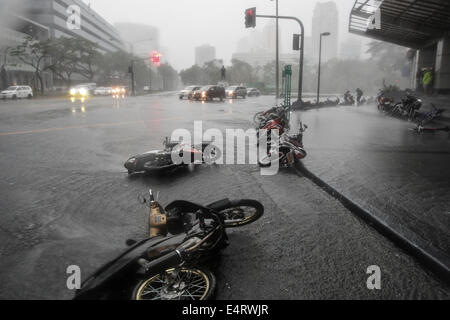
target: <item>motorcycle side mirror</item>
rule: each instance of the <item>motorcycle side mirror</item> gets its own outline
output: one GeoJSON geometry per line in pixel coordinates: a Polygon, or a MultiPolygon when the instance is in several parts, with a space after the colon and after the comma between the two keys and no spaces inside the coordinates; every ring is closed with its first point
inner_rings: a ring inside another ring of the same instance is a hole
{"type": "Polygon", "coordinates": [[[126,245],[129,247],[133,246],[138,242],[135,240],[131,239],[127,239],[126,241],[126,245]]]}

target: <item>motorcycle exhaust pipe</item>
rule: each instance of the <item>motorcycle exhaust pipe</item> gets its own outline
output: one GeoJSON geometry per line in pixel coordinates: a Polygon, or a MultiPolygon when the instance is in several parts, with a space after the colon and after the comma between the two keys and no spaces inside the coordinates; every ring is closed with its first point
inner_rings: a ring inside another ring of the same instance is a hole
{"type": "Polygon", "coordinates": [[[142,258],[137,261],[144,269],[146,274],[158,274],[167,270],[175,267],[182,263],[183,261],[181,254],[178,250],[176,250],[159,258],[151,261],[150,262],[142,258]]]}

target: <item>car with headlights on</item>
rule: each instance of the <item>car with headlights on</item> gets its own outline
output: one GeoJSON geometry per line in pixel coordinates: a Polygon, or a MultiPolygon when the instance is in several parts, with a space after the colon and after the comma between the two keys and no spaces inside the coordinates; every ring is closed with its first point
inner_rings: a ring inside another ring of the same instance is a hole
{"type": "Polygon", "coordinates": [[[12,99],[14,100],[20,98],[29,98],[29,99],[33,98],[33,91],[31,87],[29,86],[10,86],[5,90],[0,92],[0,98],[5,99],[12,99]]]}
{"type": "Polygon", "coordinates": [[[227,97],[234,99],[240,97],[244,98],[245,99],[247,95],[247,90],[245,87],[239,86],[231,86],[226,89],[226,93],[227,97]]]}
{"type": "Polygon", "coordinates": [[[185,88],[179,92],[179,99],[181,100],[185,98],[190,99],[192,98],[193,93],[201,88],[201,86],[197,86],[193,85],[195,86],[189,86],[185,88]]]}
{"type": "Polygon", "coordinates": [[[87,97],[93,94],[95,89],[96,89],[96,83],[87,83],[85,84],[80,84],[74,87],[70,88],[69,93],[71,97],[83,97],[81,98],[87,97]]]}
{"type": "Polygon", "coordinates": [[[113,98],[117,98],[121,97],[124,98],[126,96],[128,92],[127,87],[123,86],[117,86],[112,89],[112,94],[113,98]]]}
{"type": "Polygon", "coordinates": [[[214,85],[208,85],[210,86],[205,86],[201,88],[201,89],[194,92],[193,99],[199,101],[197,100],[207,101],[205,100],[211,101],[215,98],[217,98],[221,100],[219,101],[223,101],[226,97],[225,89],[222,87],[214,85]]]}

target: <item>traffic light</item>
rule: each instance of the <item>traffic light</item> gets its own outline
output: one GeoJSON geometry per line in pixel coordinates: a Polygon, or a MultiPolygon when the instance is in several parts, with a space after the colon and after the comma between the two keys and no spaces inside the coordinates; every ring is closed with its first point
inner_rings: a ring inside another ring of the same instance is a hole
{"type": "Polygon", "coordinates": [[[249,27],[255,28],[256,26],[256,7],[252,8],[246,9],[245,14],[245,24],[246,28],[251,28],[249,27]]]}
{"type": "Polygon", "coordinates": [[[300,35],[298,34],[294,34],[293,37],[293,50],[298,51],[301,49],[300,46],[300,35]]]}
{"type": "Polygon", "coordinates": [[[162,54],[155,50],[155,51],[152,52],[151,61],[155,67],[156,65],[158,68],[161,64],[161,60],[162,54]]]}

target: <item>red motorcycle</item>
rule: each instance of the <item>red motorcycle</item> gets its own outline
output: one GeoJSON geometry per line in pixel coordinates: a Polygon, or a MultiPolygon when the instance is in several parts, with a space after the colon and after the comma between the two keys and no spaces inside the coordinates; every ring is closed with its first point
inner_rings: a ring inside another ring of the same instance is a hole
{"type": "Polygon", "coordinates": [[[286,133],[280,136],[279,143],[278,145],[274,144],[271,144],[271,148],[267,154],[259,160],[259,165],[262,167],[270,167],[274,161],[279,161],[282,167],[290,167],[295,163],[303,159],[308,155],[304,148],[303,143],[303,134],[308,127],[300,122],[300,128],[298,134],[294,135],[289,135],[286,133]]]}

